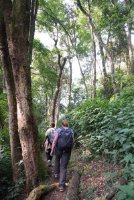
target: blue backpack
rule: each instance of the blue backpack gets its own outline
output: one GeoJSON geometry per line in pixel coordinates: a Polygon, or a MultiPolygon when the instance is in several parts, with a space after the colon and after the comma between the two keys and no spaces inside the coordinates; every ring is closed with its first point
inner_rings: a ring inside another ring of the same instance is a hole
{"type": "Polygon", "coordinates": [[[61,128],[61,130],[60,130],[57,142],[57,143],[56,147],[57,145],[58,150],[63,151],[70,151],[72,149],[73,143],[73,132],[71,128],[61,128]]]}

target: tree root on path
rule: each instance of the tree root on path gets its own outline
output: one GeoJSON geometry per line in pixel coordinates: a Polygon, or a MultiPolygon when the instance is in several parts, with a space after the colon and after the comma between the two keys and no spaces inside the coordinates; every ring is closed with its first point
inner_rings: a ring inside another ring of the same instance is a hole
{"type": "Polygon", "coordinates": [[[65,197],[65,200],[77,200],[78,199],[78,195],[80,180],[80,173],[76,171],[76,173],[75,171],[72,177],[71,181],[69,185],[67,193],[65,197]]]}
{"type": "Polygon", "coordinates": [[[45,194],[46,194],[58,187],[58,183],[54,183],[56,184],[48,185],[40,185],[31,191],[27,199],[25,200],[39,200],[42,195],[45,194]]]}

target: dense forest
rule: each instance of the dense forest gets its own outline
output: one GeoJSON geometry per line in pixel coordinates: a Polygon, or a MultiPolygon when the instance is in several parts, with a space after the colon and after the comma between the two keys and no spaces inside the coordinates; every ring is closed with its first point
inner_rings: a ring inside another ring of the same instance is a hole
{"type": "MultiPolygon", "coordinates": [[[[73,128],[75,135],[75,139],[74,152],[79,153],[80,160],[88,166],[95,161],[104,159],[106,163],[120,167],[119,173],[107,172],[107,184],[109,188],[114,186],[114,194],[110,199],[125,200],[134,200],[134,0],[128,0],[38,0],[0,0],[0,199],[7,200],[23,200],[27,198],[32,189],[38,186],[48,178],[49,171],[42,156],[43,150],[41,147],[45,136],[45,132],[51,121],[56,123],[56,127],[61,126],[62,119],[68,119],[71,128],[73,128]],[[122,181],[116,181],[122,177],[122,181]]],[[[82,199],[100,200],[107,199],[106,194],[101,194],[93,196],[95,189],[88,186],[84,197],[78,197],[82,199]]],[[[105,193],[109,193],[108,189],[105,193]]]]}

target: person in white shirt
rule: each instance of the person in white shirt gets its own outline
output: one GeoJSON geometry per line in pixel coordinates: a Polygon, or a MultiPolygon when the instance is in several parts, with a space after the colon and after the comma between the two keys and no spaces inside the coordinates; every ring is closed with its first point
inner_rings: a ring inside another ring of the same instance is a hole
{"type": "Polygon", "coordinates": [[[52,122],[50,125],[50,126],[47,130],[45,134],[45,140],[43,141],[43,145],[45,148],[46,155],[47,159],[48,166],[51,166],[52,159],[52,155],[50,155],[53,141],[56,131],[55,127],[55,123],[52,122]]]}

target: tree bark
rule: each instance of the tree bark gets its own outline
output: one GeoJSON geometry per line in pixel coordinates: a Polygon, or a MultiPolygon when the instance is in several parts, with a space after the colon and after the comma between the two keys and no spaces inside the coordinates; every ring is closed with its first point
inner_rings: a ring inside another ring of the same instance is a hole
{"type": "Polygon", "coordinates": [[[30,20],[30,24],[29,37],[28,39],[29,43],[29,48],[28,52],[29,58],[29,62],[28,66],[29,64],[29,67],[32,61],[32,56],[33,42],[35,30],[35,23],[38,7],[38,0],[33,0],[31,1],[31,5],[30,20]]]}
{"type": "Polygon", "coordinates": [[[69,76],[68,87],[69,91],[68,100],[68,111],[70,108],[71,103],[72,89],[72,64],[71,60],[72,58],[71,53],[71,49],[72,45],[75,51],[76,51],[72,42],[70,45],[71,40],[70,42],[70,38],[68,34],[66,32],[67,36],[67,43],[65,40],[65,43],[67,47],[68,56],[69,68],[69,76]]]}
{"type": "Polygon", "coordinates": [[[134,74],[134,54],[133,50],[132,37],[132,29],[133,29],[131,21],[133,21],[133,15],[132,13],[131,15],[131,10],[133,14],[133,9],[132,11],[133,6],[133,3],[131,1],[125,0],[126,7],[127,6],[129,6],[129,10],[130,14],[129,18],[130,22],[127,23],[127,28],[128,34],[127,38],[128,46],[128,54],[129,58],[130,72],[132,74],[134,74]]]}
{"type": "Polygon", "coordinates": [[[62,76],[63,70],[67,60],[67,58],[64,58],[62,63],[61,58],[63,57],[59,54],[61,53],[58,53],[58,62],[59,72],[57,81],[57,85],[54,93],[52,105],[52,109],[50,119],[51,122],[55,122],[56,107],[57,101],[60,91],[62,76]]]}
{"type": "MultiPolygon", "coordinates": [[[[0,96],[3,92],[3,76],[2,67],[1,58],[0,60],[0,96]]],[[[3,120],[2,114],[0,114],[0,130],[2,130],[4,125],[3,120]]],[[[0,148],[1,150],[1,145],[0,148]]],[[[1,113],[1,109],[0,111],[1,113]]],[[[1,152],[0,154],[1,156],[1,152]]],[[[1,45],[0,44],[0,46],[1,46],[1,45]]]]}
{"type": "Polygon", "coordinates": [[[91,26],[92,41],[93,43],[93,56],[94,58],[93,69],[94,73],[93,71],[93,100],[96,96],[96,47],[94,34],[91,26]]]}
{"type": "Polygon", "coordinates": [[[132,30],[132,25],[130,24],[128,24],[128,46],[129,54],[130,68],[130,73],[134,75],[134,55],[133,51],[132,38],[131,32],[132,30]]]}
{"type": "Polygon", "coordinates": [[[58,187],[58,183],[54,183],[56,184],[48,185],[40,185],[31,191],[27,199],[25,200],[39,200],[40,198],[41,197],[45,195],[46,194],[47,194],[53,190],[57,187],[58,187]]]}
{"type": "Polygon", "coordinates": [[[69,75],[69,98],[68,109],[70,107],[71,101],[72,85],[72,65],[70,55],[69,56],[69,70],[70,68],[69,75]]]}
{"type": "Polygon", "coordinates": [[[13,4],[11,1],[7,0],[6,3],[4,15],[5,19],[6,29],[8,41],[8,45],[11,61],[14,79],[15,86],[15,90],[17,105],[17,110],[18,126],[20,141],[22,149],[22,154],[24,163],[26,178],[26,184],[28,192],[34,187],[38,184],[38,162],[39,156],[38,137],[38,133],[36,124],[33,115],[32,105],[31,90],[31,78],[29,62],[29,45],[28,38],[29,40],[30,23],[30,19],[31,5],[32,1],[28,0],[18,1],[13,1],[13,4]]]}
{"type": "Polygon", "coordinates": [[[59,119],[60,106],[61,94],[62,87],[60,87],[59,94],[57,100],[55,112],[55,125],[56,127],[59,119]]]}
{"type": "MultiPolygon", "coordinates": [[[[12,164],[13,174],[13,181],[17,181],[21,176],[21,174],[19,168],[19,163],[21,159],[22,161],[22,155],[21,148],[18,131],[17,116],[17,109],[15,93],[15,89],[13,76],[11,62],[9,55],[7,40],[6,32],[5,30],[4,19],[2,15],[2,11],[0,10],[1,15],[0,18],[1,18],[0,23],[0,52],[3,70],[4,71],[4,75],[6,87],[8,103],[9,115],[9,131],[10,137],[11,155],[12,164]]],[[[1,9],[2,7],[2,5],[0,5],[1,9]]]]}
{"type": "Polygon", "coordinates": [[[99,41],[100,56],[101,54],[102,66],[103,74],[104,78],[107,77],[107,74],[105,62],[105,57],[103,47],[99,41]]]}
{"type": "Polygon", "coordinates": [[[106,61],[104,53],[103,47],[99,41],[99,46],[100,52],[102,63],[103,78],[103,86],[104,90],[104,94],[108,99],[109,95],[108,82],[108,78],[106,68],[106,61]]]}
{"type": "Polygon", "coordinates": [[[85,89],[86,93],[86,97],[88,98],[88,89],[86,83],[85,76],[82,69],[78,55],[76,55],[76,57],[78,61],[78,63],[82,77],[85,89]]]}
{"type": "Polygon", "coordinates": [[[3,78],[2,67],[1,60],[0,63],[0,94],[4,93],[3,92],[3,78]]]}
{"type": "Polygon", "coordinates": [[[45,122],[47,122],[48,116],[48,96],[49,95],[45,94],[45,114],[44,112],[45,118],[45,122]]]}

